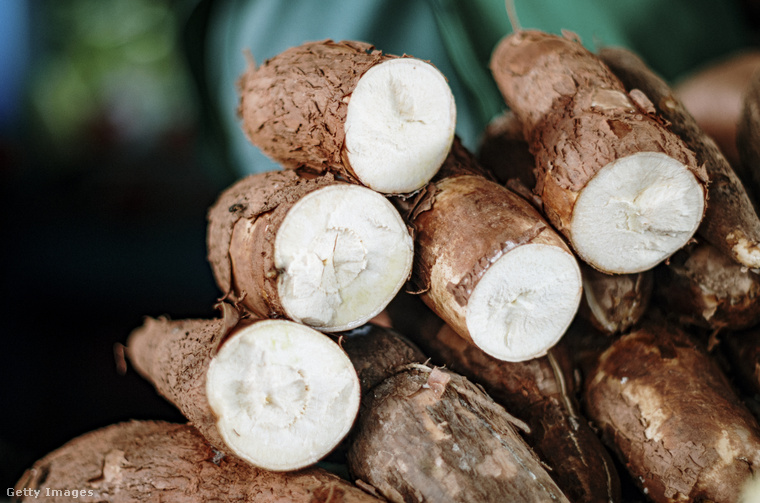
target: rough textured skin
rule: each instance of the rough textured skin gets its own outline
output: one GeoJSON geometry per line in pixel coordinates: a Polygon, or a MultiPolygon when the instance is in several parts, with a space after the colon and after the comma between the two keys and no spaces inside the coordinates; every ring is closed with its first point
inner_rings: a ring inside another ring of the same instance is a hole
{"type": "Polygon", "coordinates": [[[730,366],[732,375],[737,376],[743,388],[753,395],[760,395],[760,327],[756,327],[742,332],[727,334],[721,340],[721,346],[730,366]]]}
{"type": "Polygon", "coordinates": [[[670,314],[677,316],[683,322],[705,328],[735,330],[745,329],[760,323],[760,276],[751,272],[708,243],[704,242],[686,248],[675,254],[667,264],[661,264],[656,270],[656,298],[660,306],[670,314]]]}
{"type": "Polygon", "coordinates": [[[228,306],[222,318],[210,320],[172,320],[147,318],[143,325],[131,333],[127,341],[126,354],[136,370],[156,387],[157,392],[175,405],[212,445],[224,452],[229,452],[216,427],[216,418],[206,398],[206,378],[209,365],[221,343],[238,321],[236,312],[228,306]]]}
{"type": "Polygon", "coordinates": [[[396,373],[398,369],[412,363],[423,363],[428,359],[413,343],[392,329],[371,324],[367,324],[362,327],[339,334],[339,340],[341,347],[345,350],[355,367],[361,384],[362,393],[366,393],[386,379],[396,373]]]}
{"type": "Polygon", "coordinates": [[[436,363],[443,365],[482,386],[494,400],[530,427],[530,432],[523,435],[528,443],[551,469],[550,475],[571,501],[607,503],[621,501],[620,482],[612,460],[607,451],[582,415],[576,399],[570,362],[563,350],[555,346],[546,356],[523,362],[502,362],[488,355],[460,337],[446,324],[438,331],[430,334],[428,329],[416,331],[413,338],[436,363]]]}
{"type": "Polygon", "coordinates": [[[680,101],[676,99],[667,83],[651,71],[641,59],[627,50],[609,48],[600,52],[600,56],[623,82],[628,89],[637,89],[644,93],[655,106],[657,113],[670,122],[670,129],[680,136],[696,154],[697,162],[705,167],[710,181],[708,188],[708,202],[703,220],[698,230],[698,234],[738,262],[750,268],[760,268],[760,220],[741,181],[714,141],[706,135],[680,101]]]}
{"type": "Polygon", "coordinates": [[[268,60],[257,68],[252,64],[239,81],[240,102],[239,111],[244,130],[251,142],[272,158],[289,168],[306,167],[319,172],[333,170],[346,177],[352,177],[351,169],[343,155],[345,133],[343,127],[351,94],[363,74],[373,66],[394,57],[383,54],[372,46],[363,42],[323,40],[291,48],[268,60]]]}
{"type": "Polygon", "coordinates": [[[491,59],[491,70],[507,104],[523,125],[524,133],[536,161],[536,184],[534,191],[543,201],[546,216],[559,231],[572,238],[569,227],[577,195],[599,170],[614,160],[642,151],[664,153],[689,167],[700,181],[706,182],[705,170],[699,167],[694,156],[681,139],[669,131],[655,115],[645,97],[627,94],[622,84],[599,59],[585,49],[577,40],[535,31],[519,31],[503,39],[496,48],[491,59]]]}
{"type": "Polygon", "coordinates": [[[760,428],[750,413],[742,404],[727,380],[711,357],[688,336],[678,329],[660,322],[652,322],[614,342],[600,357],[598,368],[588,381],[585,396],[588,415],[601,429],[604,440],[614,449],[642,489],[655,502],[688,501],[735,502],[742,485],[760,465],[760,428]]]}
{"type": "Polygon", "coordinates": [[[649,271],[631,274],[608,275],[600,272],[582,263],[584,295],[579,312],[591,322],[597,329],[610,335],[625,332],[638,323],[644,315],[649,305],[654,285],[653,273],[649,271]]]}
{"type": "Polygon", "coordinates": [[[277,231],[288,210],[302,197],[311,192],[337,182],[329,174],[319,177],[307,176],[296,171],[273,171],[249,176],[238,181],[222,193],[208,212],[207,242],[209,262],[218,286],[224,293],[224,298],[243,306],[261,317],[285,317],[277,290],[277,272],[274,266],[274,242],[277,231]]]}
{"type": "Polygon", "coordinates": [[[466,325],[466,305],[470,294],[493,260],[518,246],[528,243],[540,243],[559,247],[570,253],[564,242],[533,207],[525,200],[506,188],[480,174],[483,170],[463,147],[458,152],[454,150],[436,177],[410,206],[402,209],[402,214],[415,234],[415,258],[411,281],[412,291],[420,293],[424,302],[463,337],[471,340],[466,325]]]}
{"type": "Polygon", "coordinates": [[[233,458],[224,457],[208,445],[192,426],[149,421],[133,421],[114,425],[79,436],[37,462],[22,476],[15,490],[41,491],[38,496],[21,497],[14,501],[37,501],[69,503],[73,501],[127,503],[252,502],[260,503],[375,502],[379,501],[346,481],[321,469],[313,468],[291,473],[271,472],[255,468],[233,458]],[[67,490],[85,491],[76,497],[63,492],[67,490]]]}
{"type": "Polygon", "coordinates": [[[568,501],[546,472],[534,454],[514,430],[509,414],[480,389],[462,377],[449,371],[416,365],[385,380],[365,396],[348,457],[349,467],[354,476],[373,486],[391,502],[488,502],[523,501],[527,502],[568,501]]]}
{"type": "MultiPolygon", "coordinates": [[[[753,75],[744,98],[743,106],[737,127],[737,146],[741,162],[737,165],[741,167],[742,180],[750,186],[756,198],[760,198],[760,70],[753,75]]],[[[760,199],[754,201],[756,207],[760,212],[760,199]]]]}

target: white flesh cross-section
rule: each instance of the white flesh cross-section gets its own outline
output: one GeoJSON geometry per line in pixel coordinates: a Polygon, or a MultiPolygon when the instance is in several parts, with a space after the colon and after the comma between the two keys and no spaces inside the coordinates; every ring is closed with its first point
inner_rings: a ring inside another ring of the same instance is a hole
{"type": "Polygon", "coordinates": [[[704,189],[693,173],[681,163],[665,154],[653,152],[641,152],[615,160],[601,169],[580,193],[574,207],[570,228],[570,239],[575,250],[582,259],[594,267],[606,273],[634,273],[651,269],[686,244],[696,231],[703,216],[705,200],[704,189]]]}
{"type": "Polygon", "coordinates": [[[504,254],[491,265],[480,279],[468,299],[466,315],[467,329],[475,345],[495,358],[506,361],[524,361],[544,355],[563,335],[577,312],[581,298],[582,286],[581,273],[577,262],[571,254],[559,247],[542,244],[524,244],[504,254]]]}
{"type": "Polygon", "coordinates": [[[308,194],[290,209],[279,229],[275,241],[275,266],[280,272],[278,279],[278,291],[281,303],[290,318],[323,331],[339,331],[352,329],[363,324],[381,312],[398,292],[408,278],[411,271],[413,255],[413,241],[399,213],[384,196],[367,188],[348,184],[330,185],[308,194]]]}
{"type": "Polygon", "coordinates": [[[287,320],[266,320],[257,322],[235,334],[223,344],[208,370],[206,391],[209,403],[217,419],[217,430],[234,454],[256,466],[275,471],[295,470],[315,463],[331,451],[348,433],[358,412],[360,397],[360,385],[354,367],[342,349],[326,335],[310,328],[287,320]]]}
{"type": "Polygon", "coordinates": [[[408,193],[421,188],[434,176],[446,157],[453,141],[456,121],[456,108],[453,95],[444,76],[431,64],[412,58],[398,58],[386,61],[369,69],[360,79],[350,98],[345,125],[345,145],[350,166],[357,178],[366,186],[383,193],[408,193]]]}

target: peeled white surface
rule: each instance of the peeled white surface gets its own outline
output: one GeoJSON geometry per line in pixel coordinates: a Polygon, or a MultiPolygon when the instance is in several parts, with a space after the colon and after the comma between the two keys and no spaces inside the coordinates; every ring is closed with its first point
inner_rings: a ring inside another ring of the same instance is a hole
{"type": "Polygon", "coordinates": [[[384,62],[369,69],[360,79],[350,98],[344,127],[347,156],[352,169],[361,182],[368,187],[383,193],[402,193],[411,192],[424,186],[436,173],[446,157],[453,141],[456,121],[456,108],[453,95],[443,75],[430,64],[411,58],[398,58],[384,62]]]}
{"type": "Polygon", "coordinates": [[[359,381],[353,366],[342,349],[325,335],[302,325],[284,320],[266,320],[254,324],[235,334],[223,344],[210,366],[207,377],[207,395],[210,406],[217,418],[217,427],[223,439],[236,455],[256,466],[275,471],[293,470],[313,464],[330,452],[347,434],[358,412],[360,393],[359,381]]]}
{"type": "Polygon", "coordinates": [[[567,252],[557,247],[543,244],[525,244],[506,253],[493,263],[480,279],[468,299],[466,318],[468,331],[475,345],[493,357],[506,361],[523,361],[544,355],[563,335],[578,310],[582,289],[581,273],[575,258],[567,252]]]}
{"type": "Polygon", "coordinates": [[[698,180],[683,164],[664,154],[653,152],[641,152],[615,161],[602,168],[588,183],[578,196],[570,225],[570,237],[574,248],[581,258],[596,268],[609,273],[634,273],[650,269],[685,245],[697,230],[704,211],[704,191],[698,180]]]}
{"type": "Polygon", "coordinates": [[[410,274],[413,256],[413,241],[398,212],[385,197],[369,189],[355,185],[341,184],[326,187],[308,194],[290,209],[279,229],[275,241],[275,266],[280,272],[278,279],[278,294],[288,317],[323,331],[347,330],[361,325],[382,311],[403,285],[410,274]]]}

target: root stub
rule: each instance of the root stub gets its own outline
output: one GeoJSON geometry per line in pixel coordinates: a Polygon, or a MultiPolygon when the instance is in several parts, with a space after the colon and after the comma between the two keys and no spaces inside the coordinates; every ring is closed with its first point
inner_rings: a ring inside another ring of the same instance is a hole
{"type": "Polygon", "coordinates": [[[339,42],[328,41],[307,43],[290,49],[267,61],[258,68],[251,68],[242,76],[240,111],[244,129],[251,141],[268,155],[289,168],[304,166],[317,171],[330,170],[382,193],[408,193],[421,188],[434,176],[446,156],[454,137],[456,110],[453,95],[444,76],[431,64],[415,58],[384,55],[367,44],[349,41],[339,42]]]}

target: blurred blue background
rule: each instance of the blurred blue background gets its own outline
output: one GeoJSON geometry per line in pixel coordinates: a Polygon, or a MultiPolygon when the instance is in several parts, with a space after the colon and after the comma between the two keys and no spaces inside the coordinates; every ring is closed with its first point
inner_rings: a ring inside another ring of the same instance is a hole
{"type": "MultiPolygon", "coordinates": [[[[0,356],[2,386],[0,424],[0,476],[9,488],[32,462],[78,434],[129,418],[182,420],[181,416],[132,371],[120,372],[115,350],[145,316],[210,317],[218,293],[205,258],[205,213],[219,192],[243,174],[277,168],[244,139],[237,122],[235,82],[246,64],[242,51],[248,48],[259,63],[294,44],[326,38],[364,40],[391,54],[407,53],[433,62],[449,79],[458,104],[458,132],[468,147],[475,148],[484,124],[504,107],[487,70],[487,58],[495,42],[510,30],[502,0],[108,0],[3,0],[0,4],[0,198],[2,225],[0,296],[3,344],[0,356]]],[[[558,32],[563,28],[576,31],[591,49],[618,43],[640,52],[662,74],[673,81],[698,66],[747,46],[757,47],[758,7],[755,1],[575,0],[516,0],[522,26],[558,32]]]]}

